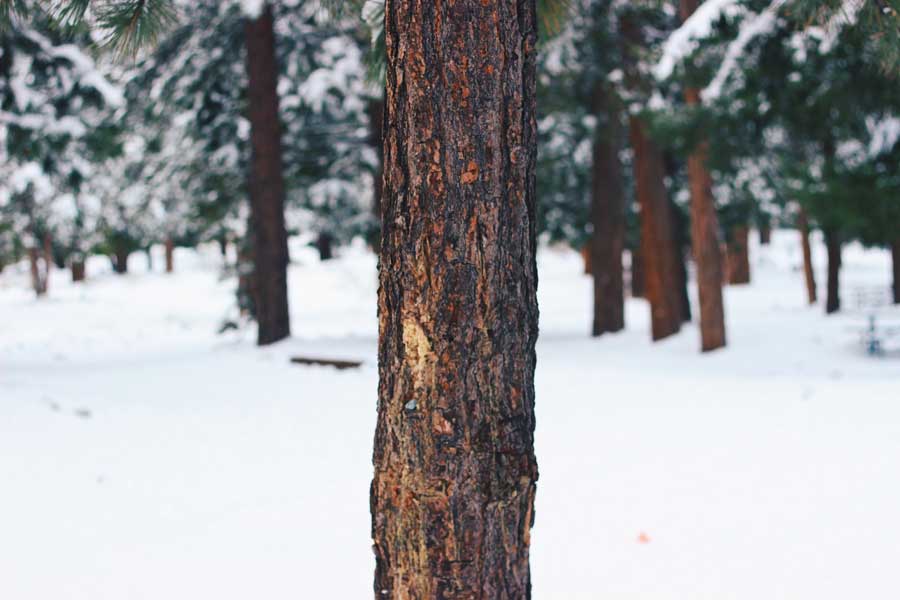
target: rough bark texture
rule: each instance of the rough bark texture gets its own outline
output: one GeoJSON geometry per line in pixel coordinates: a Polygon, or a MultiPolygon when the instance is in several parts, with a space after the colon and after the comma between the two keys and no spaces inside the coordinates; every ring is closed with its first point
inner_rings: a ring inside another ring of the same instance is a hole
{"type": "Polygon", "coordinates": [[[804,275],[808,300],[809,304],[814,304],[817,300],[817,292],[814,272],[812,264],[812,257],[811,246],[809,236],[809,227],[808,218],[805,211],[801,206],[798,216],[797,222],[801,237],[804,275]]]}
{"type": "Polygon", "coordinates": [[[530,597],[529,547],[538,467],[533,453],[535,344],[537,332],[535,241],[535,59],[536,21],[534,0],[457,0],[450,2],[387,0],[385,25],[387,56],[384,223],[380,261],[379,318],[379,400],[371,496],[372,532],[376,562],[374,597],[397,599],[521,599],[530,597]]]}
{"type": "Polygon", "coordinates": [[[630,280],[630,290],[632,298],[641,298],[645,297],[645,289],[644,262],[639,246],[631,251],[630,280]]]}
{"type": "Polygon", "coordinates": [[[645,126],[639,118],[633,116],[630,120],[630,134],[634,155],[636,195],[640,206],[641,252],[643,259],[645,291],[651,307],[651,319],[652,337],[655,342],[679,331],[683,314],[682,300],[678,280],[678,260],[673,236],[674,228],[671,208],[664,182],[665,175],[663,157],[659,149],[647,133],[645,126]]]}
{"type": "Polygon", "coordinates": [[[372,207],[375,226],[371,239],[371,245],[376,254],[380,252],[382,221],[382,208],[384,165],[384,149],[383,138],[384,116],[384,99],[378,98],[369,101],[367,109],[370,126],[370,143],[376,152],[378,162],[374,176],[373,201],[372,207]]]}
{"type": "Polygon", "coordinates": [[[900,238],[894,240],[891,246],[892,260],[892,266],[893,276],[892,280],[893,302],[896,304],[900,304],[900,238]]]}
{"type": "Polygon", "coordinates": [[[749,228],[745,225],[739,225],[732,228],[730,239],[728,241],[726,250],[728,265],[728,283],[734,285],[749,284],[751,280],[749,254],[749,228]]]}
{"type": "Polygon", "coordinates": [[[619,159],[619,150],[622,134],[617,106],[601,82],[596,86],[593,101],[595,114],[604,126],[598,128],[593,144],[592,187],[592,215],[593,233],[590,244],[591,263],[594,287],[594,301],[592,335],[598,336],[604,333],[621,331],[624,327],[624,282],[622,260],[625,232],[625,208],[622,166],[619,159]]]}
{"type": "Polygon", "coordinates": [[[842,245],[839,235],[833,230],[825,229],[824,236],[827,250],[828,262],[827,292],[826,301],[826,314],[834,313],[840,310],[839,283],[839,274],[841,263],[841,253],[842,245]]]}
{"type": "Polygon", "coordinates": [[[174,241],[170,238],[165,239],[165,273],[174,273],[174,241]]]}
{"type": "Polygon", "coordinates": [[[252,157],[250,171],[250,199],[253,225],[256,317],[258,324],[258,345],[266,345],[290,336],[287,283],[288,250],[284,216],[284,186],[282,164],[281,137],[277,90],[278,70],[275,53],[275,42],[271,7],[267,4],[258,19],[247,19],[245,26],[245,37],[247,49],[248,93],[248,115],[251,127],[252,157]]]}

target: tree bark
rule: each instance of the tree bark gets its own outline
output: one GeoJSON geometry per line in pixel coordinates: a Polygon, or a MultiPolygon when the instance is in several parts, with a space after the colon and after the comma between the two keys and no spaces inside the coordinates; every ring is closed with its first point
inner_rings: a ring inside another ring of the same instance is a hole
{"type": "Polygon", "coordinates": [[[321,261],[331,260],[333,257],[333,239],[330,233],[321,231],[317,237],[315,245],[319,253],[319,257],[321,261]]]}
{"type": "Polygon", "coordinates": [[[85,263],[83,258],[74,258],[70,260],[71,278],[72,282],[83,282],[86,277],[85,263]]]}
{"type": "Polygon", "coordinates": [[[892,280],[893,302],[896,304],[900,304],[900,238],[896,238],[891,245],[892,261],[892,267],[893,275],[892,280]]]}
{"type": "Polygon", "coordinates": [[[624,328],[624,281],[622,261],[625,233],[625,206],[622,167],[619,157],[619,150],[622,133],[617,108],[602,82],[596,85],[593,101],[595,114],[603,127],[598,127],[593,143],[592,186],[592,204],[591,209],[593,232],[590,243],[590,252],[594,289],[594,298],[592,336],[599,336],[605,333],[617,332],[624,328]]]}
{"type": "Polygon", "coordinates": [[[801,237],[804,275],[807,293],[808,303],[811,305],[817,301],[817,292],[814,272],[812,262],[812,254],[809,236],[809,227],[808,218],[805,211],[801,206],[797,220],[798,227],[801,237]]]}
{"type": "Polygon", "coordinates": [[[630,282],[631,297],[636,298],[645,298],[645,289],[644,263],[639,245],[631,251],[630,282]]]}
{"type": "Polygon", "coordinates": [[[534,2],[519,0],[424,2],[387,1],[385,24],[387,59],[384,222],[379,278],[379,403],[374,455],[375,474],[371,489],[372,533],[376,558],[374,597],[397,599],[524,599],[530,597],[529,548],[538,468],[533,450],[535,344],[537,333],[535,202],[536,125],[535,114],[536,15],[534,2]]]}
{"type": "Polygon", "coordinates": [[[114,251],[114,258],[113,260],[114,272],[118,274],[126,274],[128,270],[128,262],[129,252],[125,244],[120,242],[115,244],[114,251]]]}
{"type": "Polygon", "coordinates": [[[840,310],[839,284],[839,274],[841,263],[841,254],[842,244],[838,233],[831,229],[825,229],[824,234],[828,258],[828,271],[826,305],[826,314],[831,314],[840,310]]]}
{"type": "Polygon", "coordinates": [[[384,110],[384,102],[383,98],[369,100],[367,111],[370,125],[370,143],[375,150],[378,163],[374,174],[373,191],[373,204],[372,208],[375,225],[371,238],[371,246],[376,254],[380,253],[382,221],[382,204],[384,169],[384,148],[383,144],[384,110]]]}
{"type": "Polygon", "coordinates": [[[751,280],[749,254],[749,228],[745,225],[739,225],[732,228],[731,235],[727,243],[728,279],[729,284],[736,285],[749,284],[751,280]]]}
{"type": "Polygon", "coordinates": [[[267,2],[260,16],[245,21],[245,37],[247,49],[248,95],[248,113],[251,129],[250,203],[253,223],[256,317],[258,324],[258,345],[266,345],[290,336],[290,325],[287,286],[288,249],[284,215],[284,200],[285,192],[282,164],[281,131],[277,85],[279,71],[276,58],[272,10],[267,2]]]}
{"type": "Polygon", "coordinates": [[[170,236],[165,241],[165,273],[173,273],[174,269],[174,243],[170,236]]]}
{"type": "Polygon", "coordinates": [[[760,245],[770,245],[771,241],[771,225],[767,224],[764,224],[759,226],[759,237],[760,245]]]}
{"type": "Polygon", "coordinates": [[[678,283],[678,264],[673,236],[674,228],[670,206],[664,182],[665,175],[663,157],[659,149],[647,133],[645,126],[638,117],[632,116],[630,120],[631,140],[634,151],[634,162],[636,193],[640,207],[641,253],[644,260],[644,279],[646,294],[651,306],[651,319],[652,339],[656,341],[677,333],[680,329],[683,313],[681,294],[678,283]]]}

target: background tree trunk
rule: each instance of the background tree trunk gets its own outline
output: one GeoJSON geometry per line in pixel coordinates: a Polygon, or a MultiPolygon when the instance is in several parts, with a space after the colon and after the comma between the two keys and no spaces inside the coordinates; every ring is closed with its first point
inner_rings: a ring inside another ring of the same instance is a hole
{"type": "Polygon", "coordinates": [[[809,304],[814,304],[817,300],[817,292],[814,272],[812,262],[812,254],[809,236],[809,227],[808,218],[805,211],[801,206],[797,219],[798,228],[801,236],[801,240],[803,259],[803,267],[808,299],[809,304]]]}
{"type": "Polygon", "coordinates": [[[640,248],[640,244],[636,248],[631,251],[630,280],[630,289],[632,298],[641,298],[645,297],[645,289],[644,263],[640,248]]]}
{"type": "Polygon", "coordinates": [[[315,245],[319,253],[319,257],[321,261],[331,260],[333,257],[333,239],[330,233],[323,231],[317,237],[315,245]]]}
{"type": "Polygon", "coordinates": [[[759,237],[760,245],[770,245],[771,241],[771,225],[767,224],[764,224],[759,226],[759,237]]]}
{"type": "Polygon", "coordinates": [[[86,279],[85,263],[83,258],[79,257],[71,259],[70,264],[72,282],[82,282],[86,279]]]}
{"type": "Polygon", "coordinates": [[[533,448],[535,343],[537,335],[535,204],[536,127],[535,114],[535,2],[464,0],[436,3],[387,0],[385,24],[387,56],[384,223],[380,268],[379,311],[379,401],[371,494],[372,532],[376,562],[374,597],[398,599],[465,598],[477,599],[530,598],[529,549],[537,474],[533,448]]]}
{"type": "Polygon", "coordinates": [[[114,272],[118,274],[126,274],[128,271],[128,263],[129,251],[125,243],[121,242],[115,243],[113,262],[114,272]]]}
{"type": "Polygon", "coordinates": [[[581,248],[580,252],[583,262],[583,273],[586,275],[593,275],[594,271],[593,264],[592,238],[588,240],[581,248]]]}
{"type": "Polygon", "coordinates": [[[893,302],[896,304],[900,304],[900,238],[896,238],[891,245],[892,257],[892,264],[893,276],[892,280],[893,302]]]}
{"type": "Polygon", "coordinates": [[[367,111],[370,125],[370,143],[376,151],[378,163],[374,174],[373,203],[372,207],[375,227],[371,237],[371,246],[376,254],[380,253],[380,245],[382,222],[382,207],[384,164],[383,130],[384,122],[384,102],[383,98],[369,100],[367,111]]]}
{"type": "Polygon", "coordinates": [[[644,125],[639,118],[632,116],[630,120],[631,140],[634,151],[635,184],[638,202],[640,206],[641,252],[643,259],[645,291],[651,307],[652,340],[657,341],[680,331],[683,314],[681,291],[678,284],[678,264],[673,236],[674,228],[670,205],[664,183],[664,167],[663,156],[654,142],[649,138],[644,125]]]}
{"type": "Polygon", "coordinates": [[[174,269],[174,243],[171,237],[167,237],[165,241],[165,273],[173,273],[174,269]]]}
{"type": "Polygon", "coordinates": [[[625,233],[625,207],[622,166],[618,157],[622,133],[614,100],[601,81],[595,88],[593,101],[595,114],[603,127],[598,127],[593,144],[592,189],[592,205],[591,209],[593,232],[590,243],[590,251],[594,290],[594,301],[592,335],[598,336],[608,332],[616,332],[624,329],[624,279],[622,261],[625,233]]]}
{"type": "Polygon", "coordinates": [[[837,232],[830,229],[825,229],[824,234],[828,258],[828,276],[827,281],[826,314],[836,313],[840,308],[839,285],[839,274],[841,263],[841,243],[840,238],[837,232]]]}
{"type": "Polygon", "coordinates": [[[32,283],[32,287],[38,297],[46,295],[48,288],[48,274],[51,263],[47,261],[45,253],[35,246],[30,246],[28,250],[29,264],[32,283]]]}
{"type": "Polygon", "coordinates": [[[734,285],[750,284],[751,279],[749,253],[749,229],[747,225],[738,225],[732,228],[731,235],[726,247],[728,266],[728,283],[734,285]]]}
{"type": "Polygon", "coordinates": [[[271,6],[267,3],[258,19],[247,19],[245,25],[245,37],[247,49],[248,95],[248,113],[251,129],[250,203],[253,223],[256,317],[258,324],[258,345],[266,345],[290,336],[290,325],[287,286],[288,249],[284,215],[284,188],[277,86],[278,70],[275,53],[275,41],[271,6]]]}

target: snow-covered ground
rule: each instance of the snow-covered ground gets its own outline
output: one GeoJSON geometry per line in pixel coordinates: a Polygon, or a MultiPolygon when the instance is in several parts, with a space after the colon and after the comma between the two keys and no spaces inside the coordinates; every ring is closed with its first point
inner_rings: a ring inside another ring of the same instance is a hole
{"type": "MultiPolygon", "coordinates": [[[[0,274],[0,598],[9,600],[368,599],[374,563],[370,548],[368,503],[376,385],[375,262],[363,249],[346,250],[341,259],[322,265],[307,248],[296,249],[290,284],[295,339],[257,350],[250,331],[214,333],[230,308],[233,282],[219,280],[220,258],[213,252],[178,251],[176,275],[147,272],[143,256],[133,256],[129,276],[111,275],[103,258],[89,264],[89,283],[72,286],[63,272],[54,272],[49,299],[32,299],[23,265],[0,274]],[[296,353],[363,358],[366,366],[353,372],[291,365],[287,357],[296,353]]],[[[754,284],[726,290],[729,349],[700,356],[695,326],[664,342],[651,345],[646,303],[629,300],[626,333],[588,339],[590,287],[577,254],[544,248],[540,255],[541,332],[537,377],[537,450],[541,471],[532,544],[535,599],[766,600],[900,598],[896,564],[900,548],[900,355],[868,358],[855,339],[865,315],[854,310],[833,318],[805,305],[798,238],[791,232],[776,232],[773,246],[753,249],[754,284]]],[[[843,285],[848,306],[855,286],[888,286],[888,256],[850,246],[846,251],[843,285]]],[[[820,288],[824,282],[824,251],[816,247],[820,288]]]]}

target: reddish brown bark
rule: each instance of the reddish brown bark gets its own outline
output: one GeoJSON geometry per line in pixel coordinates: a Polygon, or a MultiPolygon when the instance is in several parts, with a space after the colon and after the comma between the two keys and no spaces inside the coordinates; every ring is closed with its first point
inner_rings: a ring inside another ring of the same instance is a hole
{"type": "Polygon", "coordinates": [[[691,227],[692,253],[695,262],[700,314],[701,352],[711,351],[726,346],[726,334],[722,288],[723,278],[720,247],[719,226],[711,187],[712,183],[706,164],[708,145],[704,142],[693,151],[688,160],[689,183],[691,192],[691,227]]]}
{"type": "Polygon", "coordinates": [[[592,188],[592,203],[591,210],[593,229],[589,254],[593,274],[594,300],[592,335],[597,336],[610,332],[616,332],[624,329],[624,279],[622,261],[625,232],[625,208],[622,166],[619,159],[619,151],[622,135],[616,102],[605,88],[604,83],[596,85],[593,101],[593,108],[600,124],[593,141],[592,188]]]}
{"type": "Polygon", "coordinates": [[[580,252],[583,262],[583,273],[587,275],[591,275],[594,273],[593,266],[593,262],[592,241],[590,238],[581,248],[580,252]]]}
{"type": "Polygon", "coordinates": [[[165,273],[173,273],[174,269],[174,243],[171,238],[167,238],[164,245],[165,249],[165,273]]]}
{"type": "Polygon", "coordinates": [[[374,597],[397,599],[522,599],[530,597],[529,549],[537,474],[533,448],[535,343],[537,334],[535,239],[535,67],[536,19],[534,3],[517,0],[430,2],[387,1],[385,24],[387,59],[384,222],[380,263],[379,316],[379,401],[371,495],[372,529],[376,559],[374,597]]]}
{"type": "Polygon", "coordinates": [[[732,228],[731,234],[726,246],[727,259],[728,283],[734,285],[738,285],[749,284],[751,279],[750,271],[749,250],[749,228],[745,225],[739,225],[732,228]]]}
{"type": "Polygon", "coordinates": [[[841,264],[841,255],[842,245],[839,234],[835,231],[827,228],[824,233],[828,259],[828,267],[826,305],[825,309],[827,314],[831,314],[840,310],[839,284],[839,275],[841,264]]]}
{"type": "Polygon", "coordinates": [[[370,125],[370,143],[375,149],[378,163],[374,174],[373,203],[372,209],[375,222],[375,230],[372,236],[371,245],[377,255],[380,251],[380,242],[382,223],[382,207],[384,164],[383,138],[384,102],[382,98],[369,100],[367,111],[370,125]]]}
{"type": "Polygon", "coordinates": [[[284,215],[284,185],[282,164],[281,131],[277,85],[279,71],[275,54],[275,41],[271,6],[267,2],[260,16],[245,22],[245,38],[247,50],[248,92],[248,115],[251,127],[250,136],[252,155],[250,173],[250,200],[253,226],[256,317],[258,324],[258,345],[265,345],[278,341],[291,335],[287,291],[287,269],[289,260],[284,215]]]}
{"type": "Polygon", "coordinates": [[[631,143],[634,150],[634,164],[636,193],[640,209],[641,244],[646,292],[651,308],[652,340],[657,341],[680,331],[683,313],[681,293],[678,282],[678,260],[673,236],[674,228],[670,205],[664,183],[664,162],[660,150],[649,136],[640,118],[632,116],[630,120],[631,143]]]}
{"type": "Polygon", "coordinates": [[[892,261],[892,267],[893,275],[892,280],[893,302],[896,304],[900,304],[900,238],[896,238],[891,245],[892,261]]]}
{"type": "Polygon", "coordinates": [[[814,272],[812,262],[812,257],[811,246],[809,236],[809,227],[808,218],[805,210],[801,207],[798,214],[797,223],[801,238],[804,276],[807,293],[808,303],[813,305],[817,300],[817,292],[814,272]]]}
{"type": "Polygon", "coordinates": [[[72,259],[70,263],[71,276],[72,282],[82,282],[86,279],[85,262],[81,257],[76,259],[72,259]]]}

